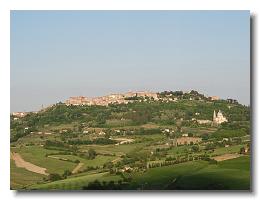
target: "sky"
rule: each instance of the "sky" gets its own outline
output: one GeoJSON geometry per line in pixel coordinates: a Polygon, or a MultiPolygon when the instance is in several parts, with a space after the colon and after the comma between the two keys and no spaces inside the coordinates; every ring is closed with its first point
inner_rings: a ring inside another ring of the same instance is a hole
{"type": "Polygon", "coordinates": [[[51,104],[65,100],[71,96],[85,96],[92,97],[124,92],[146,90],[155,92],[169,90],[196,90],[208,96],[218,96],[223,99],[233,98],[246,105],[250,105],[250,11],[244,11],[11,11],[11,112],[22,111],[36,111],[51,104]]]}

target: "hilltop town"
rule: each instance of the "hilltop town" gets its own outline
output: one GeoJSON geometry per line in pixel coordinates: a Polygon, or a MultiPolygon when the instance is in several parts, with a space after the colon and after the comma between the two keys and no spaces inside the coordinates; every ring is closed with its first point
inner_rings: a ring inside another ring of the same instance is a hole
{"type": "Polygon", "coordinates": [[[157,93],[144,91],[139,91],[141,92],[128,92],[124,94],[111,94],[106,96],[90,98],[82,96],[75,97],[71,97],[67,100],[65,101],[66,105],[99,105],[106,106],[110,104],[117,103],[119,104],[124,103],[126,104],[130,102],[133,102],[132,98],[136,97],[137,99],[141,97],[146,98],[144,97],[150,98],[154,98],[152,99],[157,100],[159,99],[157,93]]]}
{"type": "MultiPolygon", "coordinates": [[[[111,104],[126,104],[136,102],[158,101],[163,102],[177,102],[178,100],[187,99],[191,101],[195,100],[204,101],[211,101],[211,102],[220,100],[219,96],[212,96],[206,97],[203,95],[198,93],[197,91],[192,90],[187,92],[179,91],[171,92],[173,91],[166,91],[159,93],[154,92],[144,91],[129,92],[121,94],[120,93],[116,94],[112,94],[99,97],[93,97],[77,96],[71,97],[64,102],[66,106],[92,106],[96,105],[103,106],[107,106],[111,104]]],[[[228,121],[226,117],[224,117],[220,109],[216,115],[215,109],[212,120],[206,119],[200,119],[192,118],[192,121],[196,121],[199,124],[206,124],[217,125],[228,121]]],[[[29,113],[25,112],[15,112],[11,114],[14,116],[14,121],[25,116],[29,113]]],[[[232,104],[238,104],[237,100],[231,99],[227,99],[226,101],[232,104]]],[[[42,109],[43,112],[45,110],[56,105],[51,105],[46,108],[42,109]]],[[[200,113],[195,113],[196,116],[200,115],[200,113]]],[[[38,112],[33,112],[36,113],[38,112]]]]}

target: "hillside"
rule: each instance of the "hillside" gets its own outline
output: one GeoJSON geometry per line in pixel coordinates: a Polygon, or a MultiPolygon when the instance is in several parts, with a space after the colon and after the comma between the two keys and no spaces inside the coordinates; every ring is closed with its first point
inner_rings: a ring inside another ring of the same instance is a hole
{"type": "MultiPolygon", "coordinates": [[[[75,184],[72,188],[81,189],[88,189],[94,187],[108,187],[131,189],[141,188],[150,189],[159,187],[150,182],[151,186],[142,186],[141,181],[151,172],[163,167],[171,168],[178,164],[189,162],[187,166],[198,165],[195,163],[202,163],[210,170],[217,170],[215,174],[227,173],[221,167],[221,162],[243,156],[249,156],[250,150],[250,107],[239,104],[236,100],[221,100],[217,98],[207,97],[195,91],[184,93],[180,91],[167,91],[155,94],[158,96],[135,95],[130,97],[124,97],[127,102],[119,103],[110,103],[106,105],[73,105],[61,102],[35,113],[27,113],[19,117],[11,115],[11,151],[30,165],[45,169],[47,176],[35,173],[35,180],[27,180],[26,174],[33,173],[32,171],[26,171],[24,166],[17,167],[15,158],[11,163],[12,172],[18,179],[12,178],[12,187],[20,189],[29,187],[36,188],[45,188],[45,184],[53,189],[60,188],[60,182],[68,188],[67,183],[75,184]],[[100,181],[113,181],[110,186],[105,186],[95,181],[93,177],[100,177],[100,181]],[[129,175],[135,178],[135,174],[139,174],[136,180],[129,179],[129,175]],[[55,188],[56,180],[59,186],[55,188]],[[215,110],[215,118],[212,117],[215,110]]],[[[224,189],[228,188],[241,189],[248,189],[249,177],[248,171],[243,170],[245,183],[234,187],[224,184],[224,179],[219,179],[216,185],[210,185],[202,183],[200,189],[215,188],[224,189]]],[[[173,185],[168,178],[163,187],[175,189],[187,189],[192,186],[187,184],[185,177],[179,179],[179,173],[173,185]]],[[[251,159],[242,159],[246,166],[251,159]]],[[[193,177],[203,176],[195,173],[193,177]]],[[[236,170],[230,172],[237,174],[236,170]]]]}

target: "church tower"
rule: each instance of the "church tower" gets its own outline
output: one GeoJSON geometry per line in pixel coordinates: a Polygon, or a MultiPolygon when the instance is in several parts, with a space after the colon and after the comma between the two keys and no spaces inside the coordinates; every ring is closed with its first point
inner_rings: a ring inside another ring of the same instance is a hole
{"type": "Polygon", "coordinates": [[[216,121],[216,113],[214,109],[213,118],[213,123],[217,122],[216,121]]]}

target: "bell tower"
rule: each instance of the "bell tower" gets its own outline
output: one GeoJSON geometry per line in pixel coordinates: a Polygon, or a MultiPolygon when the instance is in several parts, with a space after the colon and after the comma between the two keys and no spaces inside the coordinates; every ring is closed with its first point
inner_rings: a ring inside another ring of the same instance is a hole
{"type": "Polygon", "coordinates": [[[213,123],[216,122],[216,113],[214,109],[213,116],[213,123]]]}

